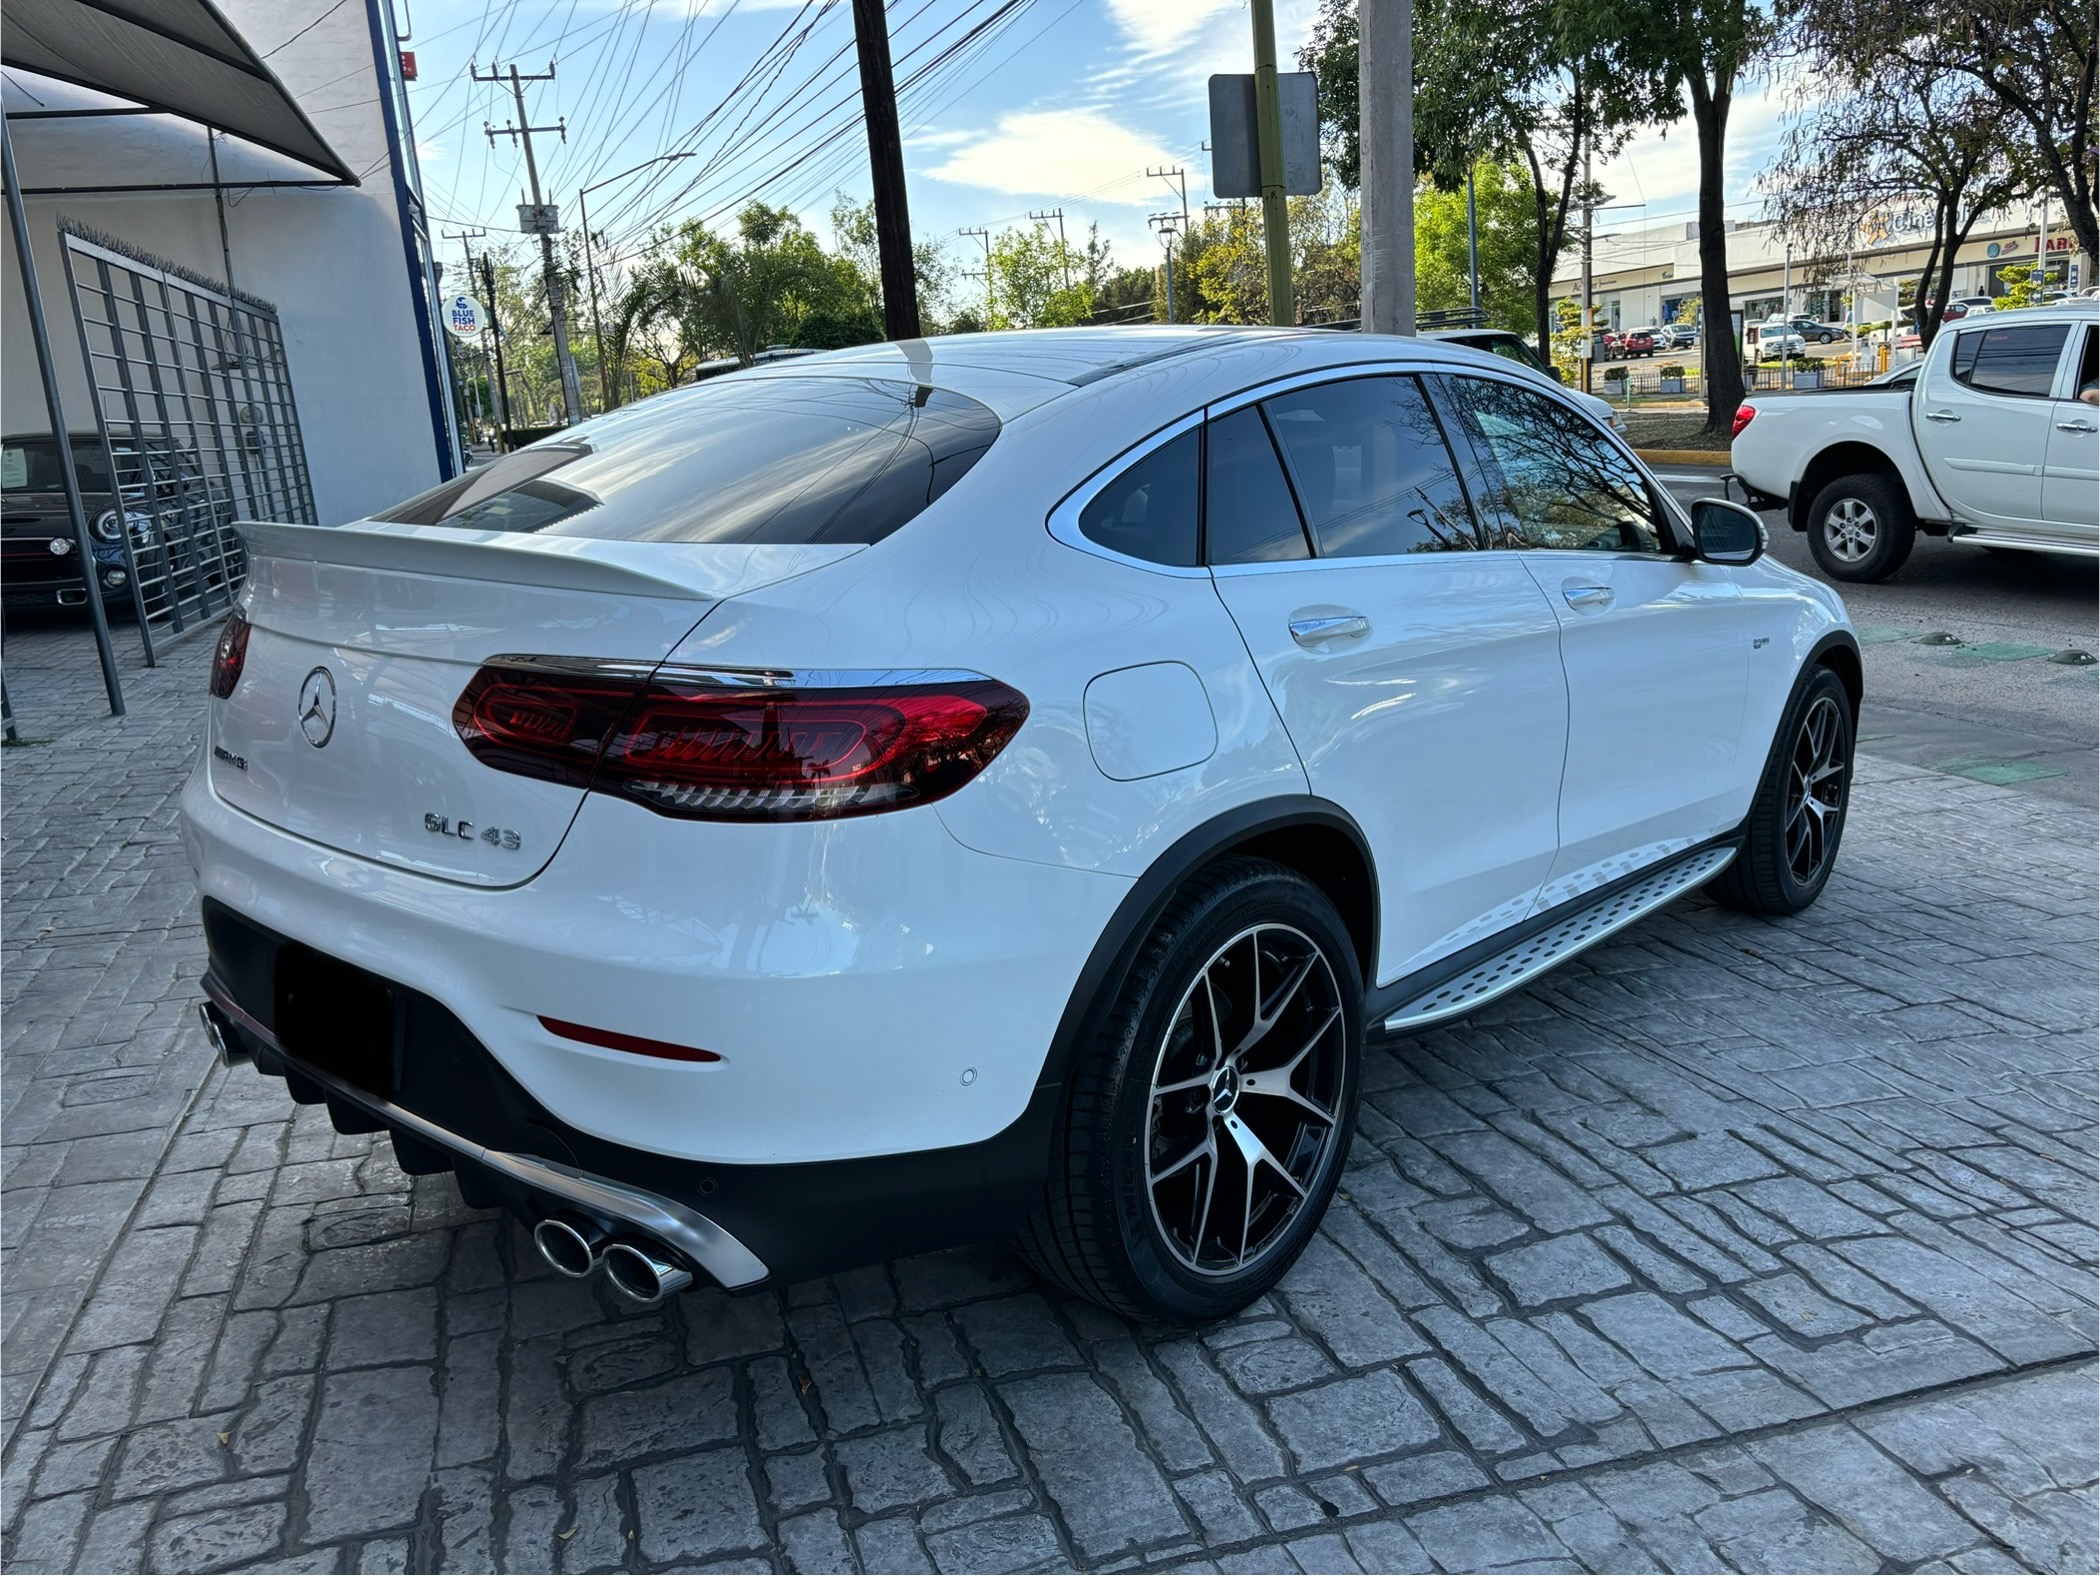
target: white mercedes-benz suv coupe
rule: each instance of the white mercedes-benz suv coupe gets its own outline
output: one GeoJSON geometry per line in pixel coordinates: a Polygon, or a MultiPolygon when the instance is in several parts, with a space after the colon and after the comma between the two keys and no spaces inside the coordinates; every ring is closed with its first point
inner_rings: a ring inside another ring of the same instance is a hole
{"type": "Polygon", "coordinates": [[[1812,903],[1829,877],[1846,814],[1861,660],[1837,595],[1765,559],[1756,517],[1717,499],[1680,509],[1617,438],[1548,380],[1479,352],[1351,333],[1166,328],[969,336],[866,347],[728,375],[588,421],[352,526],[245,525],[254,572],[215,654],[207,745],[182,803],[209,948],[206,1024],[229,1061],[251,1061],[349,1131],[387,1131],[406,1171],[454,1171],[467,1201],[516,1211],[554,1267],[650,1300],[701,1279],[736,1290],[1010,1233],[1045,1274],[1128,1315],[1192,1323],[1240,1308],[1284,1274],[1321,1220],[1351,1139],[1366,1035],[1460,1016],[1695,886],[1742,910],[1783,915],[1812,903]]]}

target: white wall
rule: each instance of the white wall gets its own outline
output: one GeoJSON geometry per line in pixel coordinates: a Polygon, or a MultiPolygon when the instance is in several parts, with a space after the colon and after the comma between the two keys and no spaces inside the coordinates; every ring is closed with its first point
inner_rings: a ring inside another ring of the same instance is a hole
{"type": "MultiPolygon", "coordinates": [[[[220,8],[260,54],[285,45],[267,61],[343,161],[364,178],[361,187],[227,192],[226,219],[235,285],[277,306],[320,520],[328,524],[361,517],[436,483],[440,472],[411,281],[397,210],[365,0],[351,0],[327,16],[330,0],[220,0],[220,8]]],[[[79,431],[94,419],[66,288],[56,221],[67,216],[217,280],[226,274],[213,195],[194,193],[28,197],[25,203],[69,421],[79,431]]],[[[204,131],[165,116],[12,123],[23,187],[209,180],[204,131]]],[[[9,433],[49,429],[12,247],[0,245],[0,418],[9,433]]],[[[220,139],[221,179],[302,179],[313,173],[278,155],[220,139]]],[[[52,108],[100,101],[27,75],[23,81],[52,108]]],[[[4,98],[9,111],[36,107],[9,82],[4,98]]]]}

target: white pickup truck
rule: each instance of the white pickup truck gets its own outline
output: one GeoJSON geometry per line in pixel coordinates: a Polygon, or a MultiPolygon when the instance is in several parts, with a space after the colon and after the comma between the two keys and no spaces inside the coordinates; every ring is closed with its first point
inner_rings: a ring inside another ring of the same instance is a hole
{"type": "Polygon", "coordinates": [[[1972,316],[1943,326],[1909,385],[1750,398],[1736,413],[1731,458],[1734,471],[1758,507],[1785,507],[1792,528],[1807,532],[1815,560],[1832,579],[1855,582],[1884,580],[1905,563],[1919,531],[1981,546],[2100,556],[2100,301],[2082,300],[2053,306],[1972,316]]]}

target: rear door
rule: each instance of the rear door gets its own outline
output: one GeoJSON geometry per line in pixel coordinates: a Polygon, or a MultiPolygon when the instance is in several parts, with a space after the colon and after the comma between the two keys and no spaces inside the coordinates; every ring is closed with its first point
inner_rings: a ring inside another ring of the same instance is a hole
{"type": "Polygon", "coordinates": [[[1568,692],[1567,740],[1559,806],[1559,850],[1538,906],[1550,907],[1731,828],[1747,809],[1749,782],[1763,762],[1743,750],[1750,639],[1745,606],[1731,571],[1679,556],[1654,490],[1628,454],[1580,413],[1542,391],[1486,376],[1452,375],[1438,381],[1472,450],[1471,478],[1491,543],[1514,546],[1557,616],[1568,692]]]}
{"type": "Polygon", "coordinates": [[[2088,546],[2100,545],[2100,327],[2086,326],[2078,329],[2078,344],[2053,405],[2043,484],[2043,516],[2049,529],[2088,546]]]}
{"type": "Polygon", "coordinates": [[[1321,383],[1215,412],[1208,426],[1204,529],[1211,571],[1302,759],[1314,793],[1342,805],[1362,826],[1375,863],[1381,920],[1377,980],[1388,983],[1525,917],[1553,860],[1568,705],[1553,611],[1515,552],[1485,552],[1439,423],[1416,377],[1386,374],[1321,383]]]}
{"type": "Polygon", "coordinates": [[[1942,332],[1954,341],[1945,353],[1936,346],[1912,403],[1918,443],[1926,470],[1938,491],[1963,519],[1979,525],[2042,529],[2043,474],[2051,433],[2052,397],[2071,326],[2065,322],[2021,323],[2015,314],[1977,314],[1942,332]]]}

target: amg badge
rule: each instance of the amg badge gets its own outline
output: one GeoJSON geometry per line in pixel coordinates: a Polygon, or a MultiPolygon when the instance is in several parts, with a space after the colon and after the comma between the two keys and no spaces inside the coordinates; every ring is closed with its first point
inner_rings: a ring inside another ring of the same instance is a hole
{"type": "Polygon", "coordinates": [[[481,826],[466,820],[454,821],[442,815],[426,812],[423,818],[425,830],[433,834],[467,840],[479,839],[493,847],[514,851],[521,848],[521,837],[515,830],[491,826],[481,826]]]}

